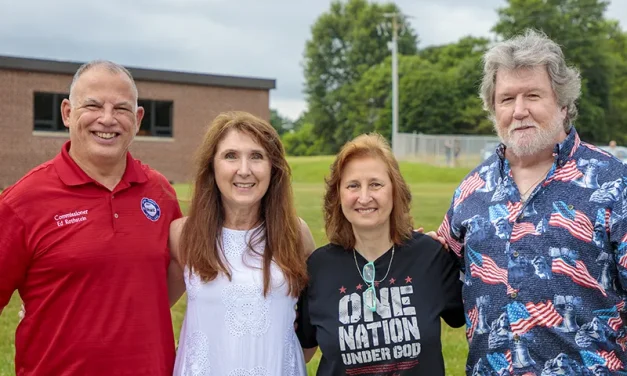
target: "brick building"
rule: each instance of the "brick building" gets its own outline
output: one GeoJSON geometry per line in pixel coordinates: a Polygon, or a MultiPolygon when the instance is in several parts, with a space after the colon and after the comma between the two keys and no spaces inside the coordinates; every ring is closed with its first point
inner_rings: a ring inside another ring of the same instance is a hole
{"type": "MultiPolygon", "coordinates": [[[[139,133],[131,147],[132,155],[161,172],[171,181],[185,182],[190,180],[193,154],[211,120],[221,112],[229,110],[243,110],[269,120],[269,90],[275,88],[275,80],[254,78],[224,76],[133,68],[129,68],[135,79],[139,93],[139,103],[146,111],[139,133]]],[[[69,135],[60,118],[60,102],[67,96],[73,75],[80,65],[80,63],[0,56],[0,190],[14,183],[32,168],[56,155],[69,135]]]]}

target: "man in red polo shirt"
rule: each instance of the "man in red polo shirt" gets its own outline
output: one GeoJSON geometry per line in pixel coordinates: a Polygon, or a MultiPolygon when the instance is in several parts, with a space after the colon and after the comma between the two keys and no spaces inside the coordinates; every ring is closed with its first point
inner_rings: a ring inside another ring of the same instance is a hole
{"type": "Polygon", "coordinates": [[[0,312],[17,289],[25,305],[26,315],[16,329],[16,375],[171,375],[174,361],[174,344],[167,290],[167,272],[170,261],[167,240],[170,222],[181,215],[174,190],[162,175],[131,157],[128,148],[139,128],[145,110],[137,106],[137,89],[129,72],[119,65],[102,60],[82,65],[71,84],[69,100],[64,100],[61,106],[63,120],[70,133],[70,139],[55,158],[35,168],[0,195],[0,312]]]}

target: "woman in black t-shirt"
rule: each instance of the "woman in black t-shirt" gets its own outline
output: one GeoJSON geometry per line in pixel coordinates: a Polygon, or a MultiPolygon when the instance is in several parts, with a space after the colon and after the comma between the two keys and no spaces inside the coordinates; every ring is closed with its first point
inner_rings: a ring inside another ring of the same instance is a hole
{"type": "Polygon", "coordinates": [[[453,257],[441,248],[440,244],[429,237],[412,231],[412,219],[410,215],[411,194],[387,142],[378,134],[360,136],[345,145],[332,165],[324,200],[325,225],[330,244],[317,249],[308,260],[309,283],[299,302],[298,336],[308,361],[319,346],[322,353],[317,375],[327,376],[346,375],[444,375],[444,365],[441,351],[440,332],[440,317],[453,327],[461,327],[465,322],[458,268],[453,257]]]}

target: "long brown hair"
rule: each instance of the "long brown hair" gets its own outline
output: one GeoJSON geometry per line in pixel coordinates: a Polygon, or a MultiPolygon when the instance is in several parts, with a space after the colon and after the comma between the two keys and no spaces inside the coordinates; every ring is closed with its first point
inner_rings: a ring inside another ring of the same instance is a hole
{"type": "Polygon", "coordinates": [[[290,295],[297,296],[307,282],[306,258],[301,239],[300,222],[295,210],[291,185],[291,170],[285,157],[285,152],[278,134],[272,126],[265,121],[245,112],[226,112],[217,116],[210,125],[197,152],[196,160],[197,164],[192,198],[188,218],[182,230],[180,242],[180,255],[182,263],[206,282],[215,279],[219,273],[223,273],[231,280],[231,272],[223,258],[221,231],[225,220],[225,213],[220,192],[216,183],[213,164],[218,145],[230,131],[235,130],[247,134],[266,150],[271,163],[271,177],[268,189],[261,201],[259,217],[262,223],[260,227],[260,239],[265,241],[263,257],[264,296],[270,290],[271,274],[270,268],[272,260],[281,268],[287,281],[290,295]]]}
{"type": "Polygon", "coordinates": [[[344,215],[341,208],[340,185],[343,172],[347,163],[354,159],[364,157],[372,157],[381,159],[386,165],[393,189],[393,207],[390,217],[390,238],[394,244],[399,245],[405,240],[410,238],[413,227],[413,221],[410,213],[411,199],[411,192],[409,188],[401,174],[398,163],[393,154],[387,141],[380,134],[373,133],[361,135],[346,143],[341,149],[331,167],[330,176],[325,179],[326,185],[326,191],[324,197],[324,205],[325,227],[327,237],[331,243],[340,245],[346,249],[352,249],[355,245],[355,238],[351,224],[344,215]]]}

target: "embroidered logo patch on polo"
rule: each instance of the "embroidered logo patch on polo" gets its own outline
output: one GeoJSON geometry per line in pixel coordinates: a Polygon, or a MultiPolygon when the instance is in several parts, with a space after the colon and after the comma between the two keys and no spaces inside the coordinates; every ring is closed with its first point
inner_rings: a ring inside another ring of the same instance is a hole
{"type": "Polygon", "coordinates": [[[142,198],[141,203],[141,210],[149,220],[153,221],[157,221],[160,217],[161,211],[160,213],[160,208],[157,203],[153,200],[149,198],[142,198]]]}

